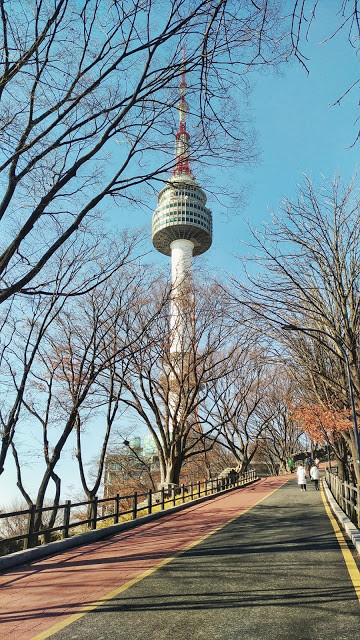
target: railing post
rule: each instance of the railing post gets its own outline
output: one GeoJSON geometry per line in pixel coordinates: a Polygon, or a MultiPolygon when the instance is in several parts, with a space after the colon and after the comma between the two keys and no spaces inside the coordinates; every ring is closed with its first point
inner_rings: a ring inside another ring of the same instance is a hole
{"type": "Polygon", "coordinates": [[[137,519],[137,493],[138,492],[134,491],[133,498],[133,511],[132,515],[134,521],[135,520],[137,519]]]}
{"type": "Polygon", "coordinates": [[[165,508],[165,490],[163,486],[161,489],[161,510],[164,510],[165,508]]]}
{"type": "Polygon", "coordinates": [[[173,506],[176,506],[176,494],[175,487],[176,486],[172,487],[172,500],[173,506]]]}
{"type": "Polygon", "coordinates": [[[186,502],[185,501],[185,486],[183,482],[181,486],[181,491],[182,503],[186,502]]]}
{"type": "Polygon", "coordinates": [[[114,524],[117,524],[119,521],[119,510],[120,500],[119,493],[117,493],[115,499],[115,503],[114,520],[114,524]]]}
{"type": "Polygon", "coordinates": [[[148,492],[148,514],[151,514],[152,512],[152,489],[150,488],[148,492]]]}
{"type": "Polygon", "coordinates": [[[98,498],[99,497],[95,496],[92,501],[92,508],[93,512],[91,524],[91,529],[94,530],[96,529],[97,523],[97,514],[98,498]]]}
{"type": "Polygon", "coordinates": [[[63,518],[63,522],[62,537],[63,539],[69,537],[69,530],[70,516],[71,504],[71,500],[67,500],[65,503],[63,518]]]}
{"type": "Polygon", "coordinates": [[[201,483],[199,479],[198,484],[198,496],[200,499],[201,495],[201,483]]]}
{"type": "Polygon", "coordinates": [[[204,480],[204,495],[207,496],[208,492],[208,482],[205,478],[204,480]]]}
{"type": "Polygon", "coordinates": [[[351,520],[355,522],[356,521],[355,500],[355,490],[353,483],[348,484],[349,490],[349,514],[348,514],[351,520]]]}
{"type": "Polygon", "coordinates": [[[24,541],[24,550],[30,548],[34,546],[35,539],[34,534],[34,526],[36,510],[36,506],[34,504],[30,507],[28,519],[27,536],[24,541]]]}
{"type": "Polygon", "coordinates": [[[194,498],[193,487],[193,483],[191,481],[190,488],[190,496],[191,502],[194,498]]]}

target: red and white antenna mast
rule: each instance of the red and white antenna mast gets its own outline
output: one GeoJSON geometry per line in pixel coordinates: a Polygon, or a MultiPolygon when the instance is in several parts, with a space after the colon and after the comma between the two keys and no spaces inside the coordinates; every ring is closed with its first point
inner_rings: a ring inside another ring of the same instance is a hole
{"type": "Polygon", "coordinates": [[[191,175],[189,163],[190,136],[186,129],[186,117],[189,107],[185,99],[185,93],[187,85],[185,78],[185,52],[183,48],[182,61],[182,73],[180,85],[180,95],[181,99],[177,107],[179,114],[179,129],[175,136],[175,145],[176,165],[174,171],[174,175],[186,174],[191,175]]]}

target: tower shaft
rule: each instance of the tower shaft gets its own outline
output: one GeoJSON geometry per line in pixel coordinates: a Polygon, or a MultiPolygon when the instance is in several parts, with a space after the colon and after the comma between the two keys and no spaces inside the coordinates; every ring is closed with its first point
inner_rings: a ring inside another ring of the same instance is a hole
{"type": "Polygon", "coordinates": [[[152,226],[152,237],[154,248],[171,258],[172,273],[171,280],[170,332],[170,358],[167,371],[168,389],[167,407],[169,414],[169,432],[175,434],[181,423],[184,412],[188,411],[188,397],[195,385],[194,368],[196,358],[194,304],[192,286],[192,257],[202,254],[212,245],[212,215],[206,204],[207,200],[206,195],[196,182],[190,168],[190,136],[187,130],[186,118],[189,108],[185,98],[186,85],[185,76],[185,61],[183,57],[182,77],[180,84],[180,101],[177,106],[179,114],[179,128],[175,136],[175,165],[173,174],[159,194],[158,203],[153,215],[152,226]]]}
{"type": "Polygon", "coordinates": [[[170,352],[174,354],[188,353],[192,351],[193,327],[193,305],[192,282],[192,275],[191,270],[194,245],[190,240],[180,239],[171,242],[171,266],[172,270],[171,291],[171,310],[170,327],[171,333],[170,348],[170,352]]]}

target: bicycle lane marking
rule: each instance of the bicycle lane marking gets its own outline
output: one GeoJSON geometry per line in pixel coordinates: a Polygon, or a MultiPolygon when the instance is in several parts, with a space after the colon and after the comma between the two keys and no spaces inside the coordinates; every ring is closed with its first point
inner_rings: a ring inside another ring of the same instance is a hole
{"type": "Polygon", "coordinates": [[[334,516],[326,499],[325,493],[321,483],[320,482],[321,494],[324,506],[332,526],[341,551],[353,586],[360,603],[360,572],[353,557],[337,521],[334,516]]]}
{"type": "Polygon", "coordinates": [[[117,596],[152,574],[175,559],[201,543],[211,536],[216,533],[229,524],[248,512],[269,497],[284,485],[290,479],[286,477],[286,480],[264,495],[250,506],[244,509],[206,534],[190,542],[184,547],[169,557],[162,560],[154,566],[146,570],[95,601],[85,606],[77,613],[69,616],[28,640],[45,640],[87,614],[89,612],[99,607],[106,602],[117,596]]]}

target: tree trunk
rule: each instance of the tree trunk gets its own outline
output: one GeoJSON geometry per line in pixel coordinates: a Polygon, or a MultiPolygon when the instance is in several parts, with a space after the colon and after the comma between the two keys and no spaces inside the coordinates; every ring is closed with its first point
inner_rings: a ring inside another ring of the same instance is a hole
{"type": "Polygon", "coordinates": [[[176,458],[170,458],[165,461],[165,468],[161,474],[161,482],[165,484],[173,484],[178,485],[180,481],[180,476],[183,460],[180,456],[176,458]]]}
{"type": "Polygon", "coordinates": [[[338,468],[338,476],[341,482],[344,482],[346,479],[346,459],[342,457],[339,457],[336,452],[334,452],[338,468]]]}

